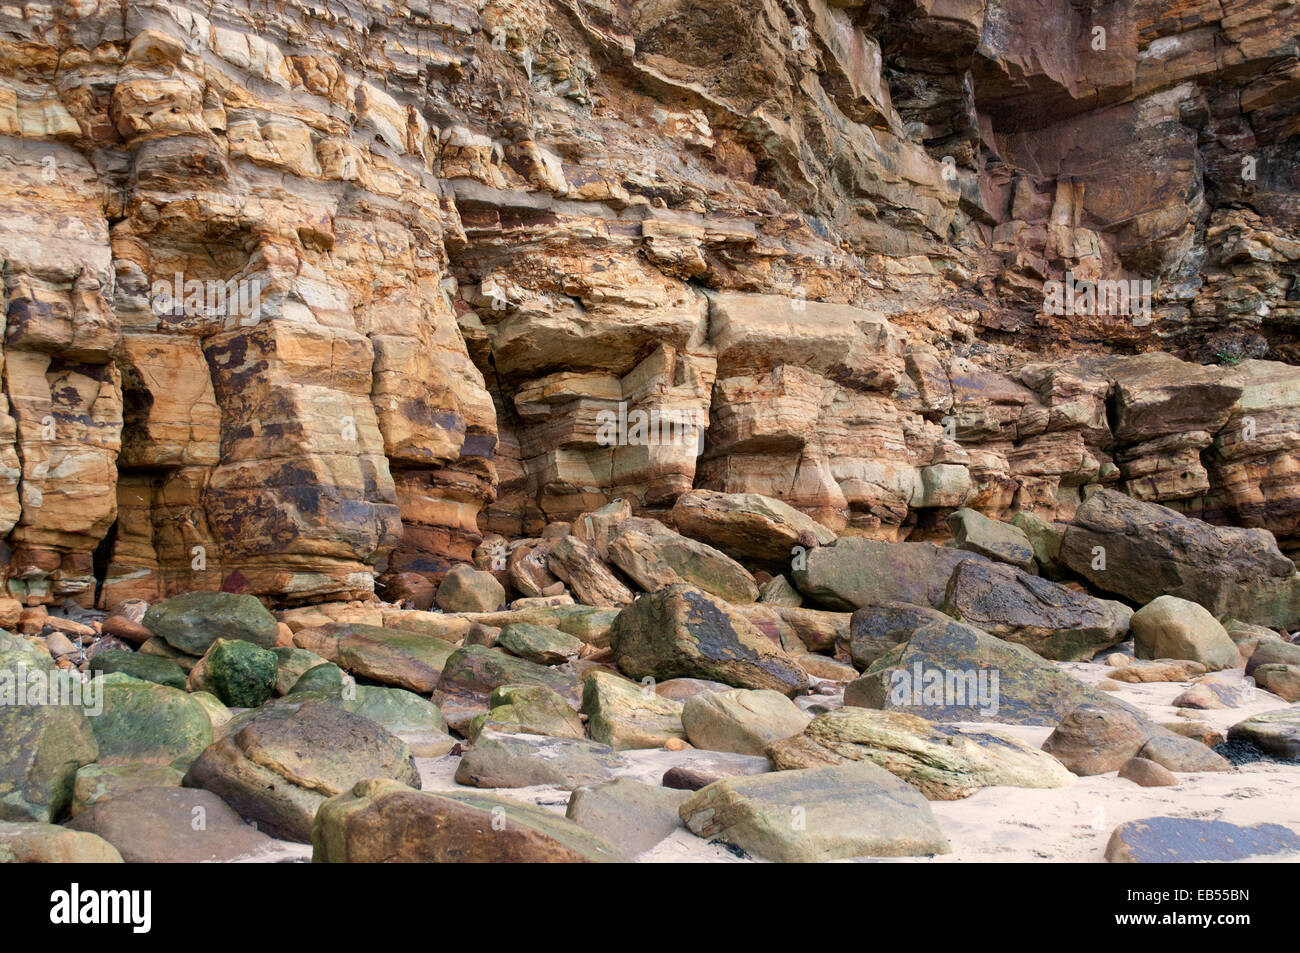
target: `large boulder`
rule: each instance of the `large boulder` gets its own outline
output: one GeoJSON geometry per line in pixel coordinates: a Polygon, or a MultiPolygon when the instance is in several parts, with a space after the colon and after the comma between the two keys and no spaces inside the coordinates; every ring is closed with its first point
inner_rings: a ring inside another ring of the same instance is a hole
{"type": "Polygon", "coordinates": [[[175,648],[194,656],[202,656],[217,638],[247,641],[268,649],[276,645],[279,631],[277,621],[256,597],[243,594],[199,591],[176,596],[150,606],[143,619],[145,628],[175,648]]]}
{"type": "Polygon", "coordinates": [[[600,607],[619,607],[632,603],[634,595],[605,564],[598,553],[592,546],[573,536],[567,536],[558,540],[550,547],[546,562],[548,569],[568,585],[575,598],[584,605],[600,607]]]}
{"type": "Polygon", "coordinates": [[[454,778],[461,785],[492,788],[507,788],[547,785],[569,789],[615,779],[616,772],[630,768],[631,764],[609,746],[585,740],[552,737],[530,734],[514,734],[485,730],[478,735],[469,751],[462,757],[454,778]]]}
{"type": "Polygon", "coordinates": [[[419,778],[408,746],[374,721],[322,701],[311,700],[298,705],[275,704],[258,711],[242,725],[208,747],[190,767],[184,780],[185,786],[206,788],[216,794],[246,819],[256,822],[259,829],[275,837],[302,842],[310,842],[313,817],[325,799],[347,790],[360,779],[387,777],[418,788],[419,778]]]}
{"type": "Polygon", "coordinates": [[[956,566],[945,592],[943,610],[951,616],[986,632],[1027,646],[1045,658],[1063,661],[1089,660],[1100,650],[1119,643],[1128,631],[1130,610],[1118,602],[1099,600],[1008,565],[971,560],[956,566]]]}
{"type": "Polygon", "coordinates": [[[1246,861],[1271,855],[1300,855],[1300,835],[1284,826],[1270,823],[1242,826],[1211,819],[1164,817],[1150,817],[1123,823],[1113,831],[1105,850],[1105,859],[1112,863],[1193,863],[1246,861]]]}
{"type": "Polygon", "coordinates": [[[623,778],[610,782],[576,789],[571,796],[566,811],[566,817],[609,842],[628,856],[638,855],[654,847],[674,832],[684,829],[679,813],[680,805],[690,797],[690,792],[623,778]]]}
{"type": "Polygon", "coordinates": [[[1019,527],[992,519],[975,510],[963,507],[956,510],[948,517],[948,524],[953,533],[953,541],[958,549],[976,553],[987,558],[1012,565],[1029,572],[1036,572],[1037,566],[1033,547],[1027,535],[1019,527]]]}
{"type": "Polygon", "coordinates": [[[1300,702],[1300,665],[1268,663],[1260,666],[1254,670],[1253,676],[1259,687],[1276,695],[1288,702],[1300,702]]]}
{"type": "Polygon", "coordinates": [[[466,736],[474,741],[484,729],[500,733],[535,734],[564,738],[585,739],[587,735],[585,726],[578,712],[562,697],[555,692],[541,685],[504,685],[493,689],[489,697],[487,711],[473,718],[466,736]]]}
{"type": "Polygon", "coordinates": [[[1043,750],[1052,755],[1077,776],[1087,776],[1117,771],[1143,748],[1151,733],[1149,724],[1132,714],[1117,708],[1086,704],[1067,713],[1043,744],[1043,750]]]}
{"type": "Polygon", "coordinates": [[[469,565],[461,564],[450,570],[439,585],[435,601],[438,607],[447,612],[490,612],[501,608],[505,602],[505,589],[492,573],[476,569],[469,565]]]}
{"type": "Polygon", "coordinates": [[[582,688],[580,680],[573,674],[556,667],[540,665],[484,646],[468,645],[453,652],[446,662],[433,697],[434,702],[442,711],[450,726],[463,734],[475,717],[488,711],[490,696],[494,689],[506,685],[534,685],[546,688],[561,696],[576,710],[580,707],[582,688]]]}
{"type": "Polygon", "coordinates": [[[123,858],[110,843],[97,835],[46,823],[0,821],[0,864],[13,863],[27,864],[32,863],[50,864],[59,863],[123,863],[123,858]]]}
{"type": "Polygon", "coordinates": [[[144,787],[180,787],[185,771],[170,766],[144,763],[128,763],[120,765],[89,764],[79,769],[75,778],[74,791],[70,814],[74,818],[92,804],[144,787]]]}
{"type": "Polygon", "coordinates": [[[183,770],[212,743],[213,734],[209,715],[201,703],[185,692],[118,673],[103,677],[103,712],[89,720],[98,745],[98,762],[102,765],[137,763],[168,765],[183,770]]]}
{"type": "Polygon", "coordinates": [[[1300,709],[1292,707],[1262,713],[1246,719],[1231,726],[1228,733],[1228,740],[1250,744],[1275,757],[1300,760],[1300,709]]]}
{"type": "Polygon", "coordinates": [[[949,622],[951,617],[938,609],[895,602],[889,602],[876,605],[863,606],[852,613],[847,651],[854,665],[864,670],[890,650],[907,641],[920,629],[932,624],[949,622]]]}
{"type": "Polygon", "coordinates": [[[618,850],[592,832],[545,809],[503,797],[477,792],[423,792],[389,780],[365,780],[323,803],[312,834],[313,860],[328,863],[536,863],[617,862],[625,859],[618,850]]]}
{"type": "Polygon", "coordinates": [[[355,675],[377,682],[423,694],[431,693],[437,685],[444,665],[457,648],[448,642],[434,636],[414,631],[355,623],[328,623],[321,626],[295,632],[295,645],[318,654],[355,675]]]}
{"type": "Polygon", "coordinates": [[[79,814],[69,825],[72,829],[95,834],[114,846],[126,863],[194,863],[271,860],[284,853],[282,846],[266,834],[246,823],[220,798],[208,791],[175,787],[142,787],[93,804],[79,814]]]}
{"type": "Polygon", "coordinates": [[[768,745],[765,752],[777,770],[808,768],[851,762],[868,761],[881,766],[919,790],[929,800],[952,800],[966,797],[985,786],[1051,788],[1069,785],[1074,779],[1054,758],[1005,733],[965,730],[904,713],[846,707],[817,716],[800,734],[768,745]]]}
{"type": "Polygon", "coordinates": [[[1236,667],[1241,662],[1238,650],[1224,628],[1205,608],[1193,601],[1167,595],[1158,597],[1133,614],[1130,624],[1133,633],[1135,654],[1140,659],[1174,659],[1200,662],[1212,671],[1236,667]]]}
{"type": "Polygon", "coordinates": [[[0,705],[0,821],[28,821],[49,822],[57,820],[66,812],[72,799],[75,776],[79,768],[96,760],[99,752],[91,722],[80,705],[50,704],[20,705],[7,701],[0,705]]]}
{"type": "Polygon", "coordinates": [[[594,669],[585,674],[581,711],[588,716],[588,726],[592,739],[618,750],[661,747],[671,739],[685,740],[682,718],[683,703],[659,695],[648,685],[639,685],[610,672],[594,669]]]}
{"type": "Polygon", "coordinates": [[[866,762],[727,778],[700,789],[679,807],[679,815],[690,830],[701,837],[719,841],[774,862],[818,862],[854,857],[898,857],[948,853],[950,847],[922,794],[877,765],[866,762]]]}
{"type": "Polygon", "coordinates": [[[557,665],[578,657],[585,647],[585,642],[553,627],[520,622],[509,624],[501,628],[497,641],[499,646],[517,657],[543,665],[557,665]]]}
{"type": "Polygon", "coordinates": [[[783,694],[774,691],[736,689],[731,691],[699,693],[686,700],[681,711],[681,722],[692,745],[704,749],[762,756],[768,743],[784,739],[803,731],[811,718],[783,694]]]}
{"type": "Polygon", "coordinates": [[[128,650],[108,650],[97,654],[89,660],[88,666],[91,672],[98,672],[106,675],[118,672],[143,680],[178,689],[186,688],[186,672],[176,662],[161,657],[128,650]]]}
{"type": "Polygon", "coordinates": [[[1275,639],[1259,642],[1249,656],[1245,669],[1246,675],[1255,675],[1260,667],[1268,665],[1300,666],[1300,644],[1275,639]]]}
{"type": "Polygon", "coordinates": [[[794,564],[790,577],[799,591],[822,604],[836,609],[853,610],[863,606],[894,602],[941,608],[948,582],[956,566],[966,560],[983,560],[976,554],[926,542],[906,543],[887,543],[859,537],[842,537],[831,545],[814,548],[794,564]]]}
{"type": "Polygon", "coordinates": [[[187,685],[190,691],[205,691],[214,695],[224,704],[231,707],[252,708],[261,705],[275,693],[279,664],[275,653],[248,642],[222,639],[217,639],[189,673],[187,685]]]}
{"type": "Polygon", "coordinates": [[[744,688],[769,688],[792,696],[808,688],[808,675],[791,657],[762,636],[750,621],[729,606],[692,587],[677,584],[640,597],[617,617],[610,633],[611,645],[620,670],[634,679],[649,677],[662,680],[688,676],[709,679],[744,688]]]}
{"type": "Polygon", "coordinates": [[[674,532],[655,520],[629,518],[613,529],[608,548],[609,560],[645,591],[653,591],[669,585],[682,583],[694,586],[722,600],[733,603],[751,603],[757,600],[759,591],[752,575],[736,561],[708,545],[674,532]]]}
{"type": "Polygon", "coordinates": [[[780,500],[754,493],[725,493],[696,489],[679,495],[672,511],[673,523],[681,533],[709,544],[734,558],[770,564],[788,564],[797,545],[807,546],[810,538],[814,545],[825,546],[835,541],[836,533],[780,500]]]}
{"type": "Polygon", "coordinates": [[[991,721],[1015,724],[1053,725],[1078,705],[1089,702],[1105,706],[1123,705],[1104,693],[1088,686],[1021,645],[997,638],[970,626],[951,621],[922,628],[911,639],[877,659],[864,675],[846,688],[844,699],[846,705],[906,712],[936,721],[991,721]]]}
{"type": "Polygon", "coordinates": [[[1230,616],[1260,625],[1292,625],[1300,620],[1300,590],[1297,586],[1295,565],[1279,550],[1272,534],[1264,530],[1214,526],[1153,503],[1137,500],[1105,488],[1095,490],[1076,511],[1062,541],[1061,556],[1064,563],[1098,588],[1143,605],[1165,594],[1199,603],[1217,617],[1230,616]]]}

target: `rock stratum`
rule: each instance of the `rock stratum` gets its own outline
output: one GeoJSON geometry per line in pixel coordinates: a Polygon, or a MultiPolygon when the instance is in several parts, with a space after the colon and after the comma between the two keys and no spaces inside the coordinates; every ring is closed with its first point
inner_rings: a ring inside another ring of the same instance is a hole
{"type": "Polygon", "coordinates": [[[1216,524],[1269,530],[1287,553],[1300,547],[1300,377],[1294,372],[1300,315],[1300,6],[1275,0],[1208,3],[846,0],[497,0],[454,2],[71,0],[0,7],[0,256],[3,260],[3,396],[0,400],[0,531],[8,593],[21,602],[99,606],[218,588],[284,606],[428,591],[455,565],[475,561],[530,597],[561,581],[594,606],[622,607],[634,596],[600,561],[655,584],[722,585],[732,567],[647,531],[611,556],[609,526],[577,528],[568,547],[505,546],[621,498],[636,516],[671,520],[678,498],[693,489],[778,499],[838,534],[892,542],[947,539],[955,509],[1068,523],[1094,484],[1216,524]],[[1055,313],[1050,281],[1148,281],[1150,307],[1055,313]],[[672,425],[668,440],[637,439],[640,414],[672,425]]]}

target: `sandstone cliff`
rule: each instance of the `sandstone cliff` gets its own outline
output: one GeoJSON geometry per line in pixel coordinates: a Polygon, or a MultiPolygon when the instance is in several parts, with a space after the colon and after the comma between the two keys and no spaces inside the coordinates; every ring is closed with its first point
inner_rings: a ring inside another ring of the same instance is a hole
{"type": "Polygon", "coordinates": [[[274,3],[77,0],[0,6],[0,249],[4,281],[3,396],[0,400],[0,529],[9,593],[27,601],[95,603],[218,587],[288,604],[363,596],[402,572],[439,579],[491,534],[525,538],[619,497],[660,516],[690,487],[778,497],[842,533],[892,540],[942,537],[954,507],[1070,519],[1087,484],[1102,483],[1216,522],[1270,529],[1285,549],[1300,546],[1298,321],[1300,317],[1300,5],[1279,0],[1078,4],[1065,0],[790,0],[528,0],[274,3]],[[1150,282],[1150,313],[1053,315],[1044,286],[1067,278],[1150,282]],[[700,424],[700,441],[603,441],[602,416],[639,410],[700,424]]]}

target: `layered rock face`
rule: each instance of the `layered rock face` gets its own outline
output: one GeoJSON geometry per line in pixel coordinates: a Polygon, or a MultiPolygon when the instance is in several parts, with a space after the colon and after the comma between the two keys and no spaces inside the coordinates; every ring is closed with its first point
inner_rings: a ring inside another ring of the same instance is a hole
{"type": "Polygon", "coordinates": [[[249,593],[281,605],[364,596],[411,572],[437,580],[492,535],[527,537],[621,497],[638,514],[665,516],[690,488],[777,497],[839,533],[888,540],[943,538],[952,509],[1069,519],[1095,482],[1214,522],[1270,529],[1285,550],[1300,547],[1300,392],[1294,324],[1300,317],[1300,84],[1298,8],[1256,0],[1209,5],[972,3],[508,0],[469,4],[99,2],[0,9],[0,247],[4,281],[3,398],[0,402],[0,519],[8,592],[26,600],[104,605],[204,588],[249,593]],[[1074,308],[1062,315],[1060,282],[1136,281],[1133,299],[1074,308]]]}

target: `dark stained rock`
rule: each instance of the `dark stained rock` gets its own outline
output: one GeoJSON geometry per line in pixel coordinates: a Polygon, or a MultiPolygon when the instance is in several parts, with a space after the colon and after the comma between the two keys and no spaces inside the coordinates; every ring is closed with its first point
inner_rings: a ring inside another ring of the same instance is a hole
{"type": "Polygon", "coordinates": [[[684,677],[709,679],[744,688],[769,688],[790,696],[807,690],[808,677],[795,661],[758,633],[752,623],[726,605],[699,590],[677,584],[640,597],[617,618],[611,631],[611,646],[620,669],[631,678],[670,679],[684,677]]]}
{"type": "Polygon", "coordinates": [[[1123,823],[1114,830],[1105,850],[1105,860],[1114,863],[1177,863],[1238,861],[1270,855],[1300,853],[1300,835],[1278,824],[1260,824],[1246,827],[1215,820],[1166,817],[1152,817],[1123,823]]]}
{"type": "Polygon", "coordinates": [[[176,648],[195,656],[202,656],[216,639],[242,640],[267,648],[273,647],[278,639],[278,623],[256,597],[236,593],[199,591],[176,596],[150,606],[143,619],[144,627],[176,648]]]}
{"type": "Polygon", "coordinates": [[[1099,600],[1010,566],[993,563],[969,561],[961,564],[954,570],[945,593],[943,610],[955,618],[989,633],[1027,646],[1043,657],[1063,661],[1089,660],[1100,650],[1117,644],[1127,632],[1131,610],[1117,602],[1099,600]]]}
{"type": "Polygon", "coordinates": [[[1110,489],[1098,489],[1079,507],[1064,536],[1060,557],[1071,569],[1104,591],[1115,593],[1142,605],[1166,594],[1199,603],[1217,618],[1228,616],[1260,625],[1290,625],[1300,621],[1300,589],[1295,588],[1295,565],[1281,553],[1272,534],[1264,530],[1214,526],[1159,505],[1136,500],[1110,489]]]}
{"type": "Polygon", "coordinates": [[[1086,702],[1108,707],[1128,707],[1065,673],[1023,646],[991,636],[972,627],[951,621],[922,628],[911,639],[878,659],[861,678],[849,684],[844,694],[845,705],[909,712],[934,721],[995,721],[1016,724],[1055,725],[1071,710],[1086,702]]]}

